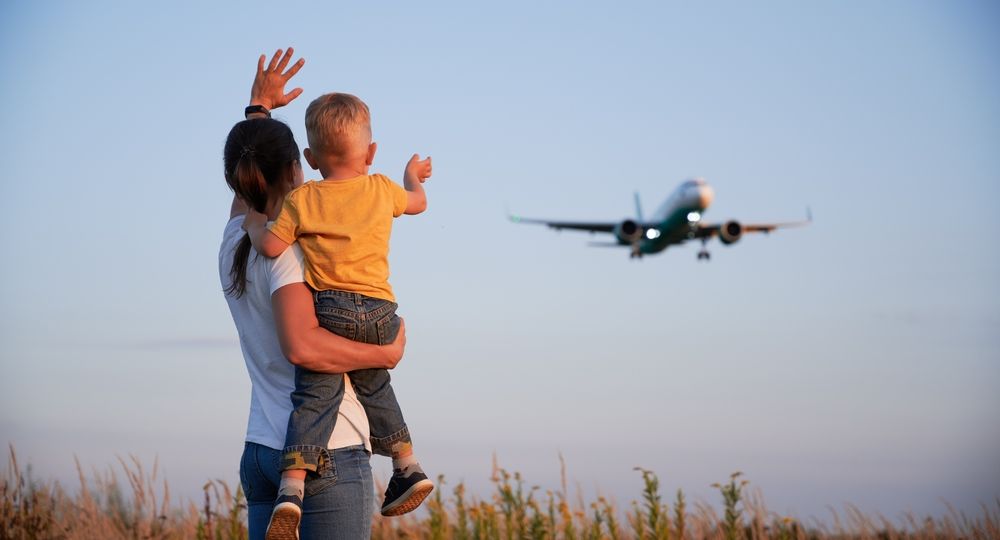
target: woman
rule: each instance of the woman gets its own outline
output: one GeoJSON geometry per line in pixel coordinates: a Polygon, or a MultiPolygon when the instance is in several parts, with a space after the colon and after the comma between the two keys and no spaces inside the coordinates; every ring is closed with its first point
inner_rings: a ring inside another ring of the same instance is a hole
{"type": "MultiPolygon", "coordinates": [[[[241,227],[247,204],[274,220],[288,191],[303,183],[298,147],[287,125],[269,118],[269,110],[285,105],[302,93],[298,88],[285,95],[284,85],[304,63],[301,59],[284,73],[294,50],[290,48],[283,55],[280,49],[264,69],[265,56],[260,56],[247,119],[234,125],[224,147],[225,176],[235,195],[219,254],[220,276],[229,307],[240,336],[241,347],[252,383],[251,404],[244,452],[240,468],[241,481],[247,498],[250,539],[264,538],[280,480],[280,460],[294,386],[294,364],[324,373],[341,373],[364,368],[393,368],[401,357],[405,341],[403,327],[395,343],[382,347],[348,340],[320,328],[315,317],[312,294],[303,281],[301,251],[289,250],[274,260],[256,255],[241,227]]],[[[368,421],[349,384],[319,477],[308,480],[300,530],[302,538],[369,539],[373,498],[368,421]]]]}

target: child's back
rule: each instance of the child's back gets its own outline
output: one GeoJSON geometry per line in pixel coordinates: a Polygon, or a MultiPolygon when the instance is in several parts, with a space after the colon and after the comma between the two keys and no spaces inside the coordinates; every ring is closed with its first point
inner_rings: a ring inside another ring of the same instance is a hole
{"type": "Polygon", "coordinates": [[[338,290],[353,292],[390,301],[396,301],[389,283],[388,252],[392,221],[406,210],[407,192],[382,174],[358,176],[343,180],[327,180],[307,183],[290,194],[286,200],[282,213],[270,228],[271,233],[288,243],[298,241],[306,260],[306,281],[315,291],[338,290]]]}

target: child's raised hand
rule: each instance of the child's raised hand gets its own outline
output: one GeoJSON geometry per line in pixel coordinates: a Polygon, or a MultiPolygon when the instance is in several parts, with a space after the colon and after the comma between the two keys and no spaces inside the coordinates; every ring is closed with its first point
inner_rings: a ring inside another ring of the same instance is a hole
{"type": "Polygon", "coordinates": [[[418,181],[421,183],[425,182],[432,174],[432,165],[430,156],[423,160],[420,159],[418,154],[414,154],[407,163],[405,170],[405,175],[406,179],[418,181]]]}
{"type": "Polygon", "coordinates": [[[419,214],[426,210],[427,204],[427,199],[422,184],[425,180],[431,176],[432,169],[431,164],[431,158],[428,156],[425,160],[420,160],[419,155],[414,154],[407,163],[404,174],[404,188],[407,193],[407,204],[404,213],[410,215],[419,214]]]}

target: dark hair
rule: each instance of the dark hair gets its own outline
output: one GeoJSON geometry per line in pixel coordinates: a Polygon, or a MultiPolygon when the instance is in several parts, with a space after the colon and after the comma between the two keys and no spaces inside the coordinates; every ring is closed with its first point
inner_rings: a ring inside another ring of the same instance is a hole
{"type": "MultiPolygon", "coordinates": [[[[270,195],[280,193],[284,185],[291,180],[293,172],[292,165],[299,162],[299,149],[288,126],[280,121],[268,118],[244,120],[233,126],[224,145],[224,165],[226,182],[236,195],[258,212],[264,212],[270,195]]],[[[244,235],[235,252],[230,272],[231,284],[224,292],[239,298],[246,292],[246,272],[251,246],[249,235],[244,235]]]]}

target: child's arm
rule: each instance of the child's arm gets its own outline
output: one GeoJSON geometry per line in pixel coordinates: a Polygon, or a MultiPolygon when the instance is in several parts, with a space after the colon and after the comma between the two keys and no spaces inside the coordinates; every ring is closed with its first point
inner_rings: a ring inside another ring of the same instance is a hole
{"type": "Polygon", "coordinates": [[[411,215],[419,214],[426,210],[427,206],[427,200],[425,192],[422,185],[431,175],[432,169],[430,156],[421,161],[418,154],[414,154],[410,159],[406,166],[404,174],[404,187],[407,192],[407,204],[404,213],[411,215]]]}
{"type": "Polygon", "coordinates": [[[252,209],[249,209],[244,219],[243,228],[248,234],[254,248],[261,254],[267,257],[276,257],[282,254],[290,245],[269,231],[266,227],[267,216],[252,209]]]}

